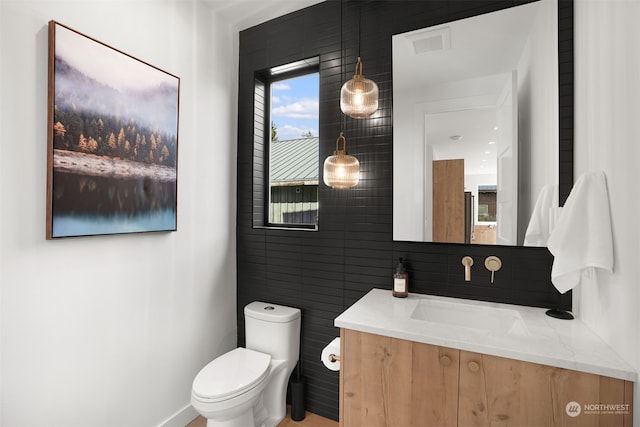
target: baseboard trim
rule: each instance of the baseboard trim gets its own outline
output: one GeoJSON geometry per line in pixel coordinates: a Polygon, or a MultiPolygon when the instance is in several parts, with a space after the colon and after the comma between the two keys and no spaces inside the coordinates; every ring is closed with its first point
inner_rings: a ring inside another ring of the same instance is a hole
{"type": "Polygon", "coordinates": [[[185,407],[179,411],[174,414],[162,423],[157,426],[159,427],[184,427],[199,415],[197,412],[190,404],[185,407]]]}

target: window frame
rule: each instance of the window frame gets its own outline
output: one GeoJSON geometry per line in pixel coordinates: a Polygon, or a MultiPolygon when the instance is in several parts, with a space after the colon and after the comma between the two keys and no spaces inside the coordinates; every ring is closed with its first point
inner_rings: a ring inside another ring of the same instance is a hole
{"type": "MultiPolygon", "coordinates": [[[[315,224],[271,223],[270,218],[270,210],[271,190],[270,186],[271,146],[271,86],[280,81],[315,73],[320,75],[319,56],[309,58],[254,72],[254,100],[253,105],[254,113],[253,152],[253,228],[261,228],[294,230],[317,231],[319,220],[317,213],[315,224]]],[[[318,167],[320,167],[320,153],[318,149],[318,167]]],[[[320,90],[318,86],[318,102],[320,103],[320,90]]]]}

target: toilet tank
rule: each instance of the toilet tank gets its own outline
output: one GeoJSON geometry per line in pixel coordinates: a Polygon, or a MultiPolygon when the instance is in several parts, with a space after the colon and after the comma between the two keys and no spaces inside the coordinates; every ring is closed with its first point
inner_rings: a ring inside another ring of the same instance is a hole
{"type": "Polygon", "coordinates": [[[299,356],[300,340],[301,310],[295,308],[255,301],[244,307],[246,348],[269,354],[276,360],[282,360],[297,361],[299,356]]]}

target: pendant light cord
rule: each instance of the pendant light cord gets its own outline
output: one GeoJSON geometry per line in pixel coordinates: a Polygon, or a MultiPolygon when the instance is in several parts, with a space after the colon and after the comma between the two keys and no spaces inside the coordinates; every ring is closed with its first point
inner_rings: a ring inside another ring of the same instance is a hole
{"type": "Polygon", "coordinates": [[[359,1],[358,6],[358,58],[362,57],[361,56],[361,4],[359,1]]]}
{"type": "MultiPolygon", "coordinates": [[[[341,71],[340,88],[345,83],[346,75],[346,66],[345,68],[346,57],[344,47],[343,23],[344,17],[344,0],[341,0],[340,3],[341,10],[340,17],[340,45],[341,67],[341,71]]],[[[341,108],[339,109],[341,118],[341,131],[346,131],[346,119],[345,114],[342,113],[341,108]]],[[[339,97],[339,106],[340,107],[340,99],[339,97]]]]}

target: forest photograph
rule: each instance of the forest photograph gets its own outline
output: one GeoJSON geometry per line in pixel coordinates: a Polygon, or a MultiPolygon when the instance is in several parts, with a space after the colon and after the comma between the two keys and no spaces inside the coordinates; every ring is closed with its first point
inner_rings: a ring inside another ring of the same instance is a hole
{"type": "Polygon", "coordinates": [[[47,238],[155,231],[175,231],[177,223],[177,150],[178,146],[179,78],[117,50],[52,20],[49,24],[49,77],[47,217],[47,238]]]}

